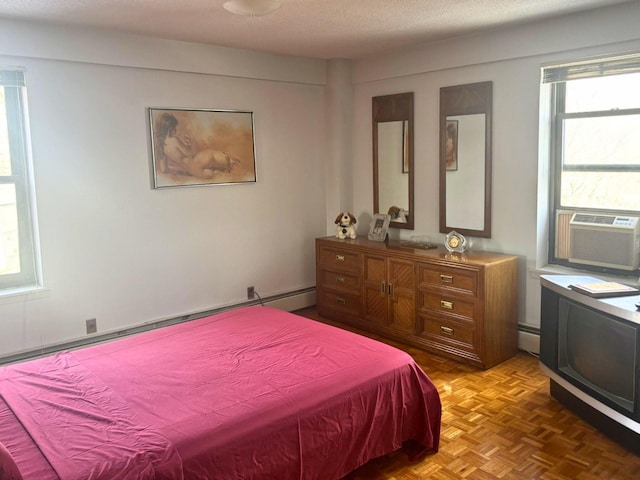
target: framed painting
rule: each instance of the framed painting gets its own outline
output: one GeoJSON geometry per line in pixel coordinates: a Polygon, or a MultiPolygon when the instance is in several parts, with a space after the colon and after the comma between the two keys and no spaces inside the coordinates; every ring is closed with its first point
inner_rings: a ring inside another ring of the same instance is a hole
{"type": "Polygon", "coordinates": [[[150,133],[152,157],[153,187],[157,189],[164,188],[190,186],[232,184],[256,182],[255,151],[253,120],[253,112],[247,111],[201,109],[149,108],[150,133]]]}
{"type": "Polygon", "coordinates": [[[446,171],[454,171],[458,170],[458,120],[446,120],[445,144],[446,148],[445,153],[446,171]]]}

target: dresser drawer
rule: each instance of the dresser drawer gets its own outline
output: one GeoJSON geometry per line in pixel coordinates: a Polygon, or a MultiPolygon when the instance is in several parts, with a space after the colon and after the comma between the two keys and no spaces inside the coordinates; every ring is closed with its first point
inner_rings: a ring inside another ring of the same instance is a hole
{"type": "Polygon", "coordinates": [[[323,269],[319,270],[318,279],[321,287],[349,291],[356,293],[360,293],[361,283],[361,278],[357,273],[353,273],[341,271],[335,271],[323,269]]]}
{"type": "Polygon", "coordinates": [[[469,352],[476,352],[475,335],[475,328],[463,325],[445,318],[421,315],[421,319],[423,324],[420,335],[437,343],[445,345],[469,352]]]}
{"type": "Polygon", "coordinates": [[[429,291],[425,292],[421,291],[419,294],[419,304],[421,310],[427,309],[432,310],[445,315],[453,315],[467,319],[470,323],[474,323],[476,303],[472,300],[464,300],[458,297],[453,297],[444,295],[437,291],[429,291]]]}
{"type": "Polygon", "coordinates": [[[350,251],[349,250],[335,249],[321,246],[319,250],[319,261],[321,267],[333,270],[343,271],[360,272],[361,270],[361,256],[359,253],[350,251]]]}
{"type": "Polygon", "coordinates": [[[420,286],[428,286],[454,289],[458,292],[474,296],[478,296],[478,271],[466,270],[450,267],[435,265],[418,264],[418,281],[420,286]]]}
{"type": "Polygon", "coordinates": [[[341,292],[339,293],[322,290],[317,291],[317,303],[319,310],[331,310],[331,311],[344,313],[356,316],[362,316],[362,299],[361,295],[341,292]]]}

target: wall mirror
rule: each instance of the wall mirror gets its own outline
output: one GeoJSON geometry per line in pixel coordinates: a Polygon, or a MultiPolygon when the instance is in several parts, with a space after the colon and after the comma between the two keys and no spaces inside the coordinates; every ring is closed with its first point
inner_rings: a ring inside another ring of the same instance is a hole
{"type": "Polygon", "coordinates": [[[492,106],[492,82],[478,83],[440,88],[440,232],[445,233],[455,230],[465,235],[491,238],[491,128],[492,106]]]}
{"type": "Polygon", "coordinates": [[[414,229],[414,192],[413,131],[413,92],[407,93],[372,97],[373,141],[373,171],[374,213],[391,214],[390,227],[410,229],[414,229]]]}

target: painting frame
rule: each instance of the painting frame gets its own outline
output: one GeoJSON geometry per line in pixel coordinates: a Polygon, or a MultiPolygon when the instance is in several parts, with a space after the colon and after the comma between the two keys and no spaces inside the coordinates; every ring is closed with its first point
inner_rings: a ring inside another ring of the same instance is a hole
{"type": "Polygon", "coordinates": [[[196,108],[148,107],[148,116],[151,156],[152,188],[157,189],[184,187],[226,185],[252,183],[257,183],[254,116],[252,111],[196,108]]]}
{"type": "Polygon", "coordinates": [[[445,167],[446,171],[458,171],[458,120],[446,120],[445,137],[445,167]]]}

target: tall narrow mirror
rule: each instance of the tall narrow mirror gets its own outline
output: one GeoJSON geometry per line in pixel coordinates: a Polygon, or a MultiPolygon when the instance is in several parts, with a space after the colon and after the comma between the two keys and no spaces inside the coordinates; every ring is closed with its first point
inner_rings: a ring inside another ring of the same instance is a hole
{"type": "Polygon", "coordinates": [[[479,83],[440,88],[440,232],[445,233],[454,230],[466,235],[480,237],[491,237],[491,127],[492,105],[492,82],[479,83]]]}
{"type": "Polygon", "coordinates": [[[413,185],[413,92],[400,94],[372,97],[373,168],[374,213],[381,213],[391,215],[390,227],[414,229],[413,185]]]}

